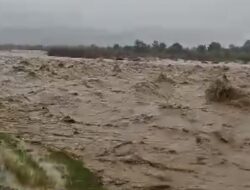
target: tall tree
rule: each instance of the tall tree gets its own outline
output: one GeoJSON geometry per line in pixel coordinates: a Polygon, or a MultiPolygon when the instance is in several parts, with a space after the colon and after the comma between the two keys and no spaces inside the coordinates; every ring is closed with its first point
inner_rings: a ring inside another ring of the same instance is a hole
{"type": "Polygon", "coordinates": [[[139,53],[143,53],[147,51],[149,48],[149,46],[147,44],[140,40],[136,40],[134,44],[135,51],[139,53]]]}
{"type": "Polygon", "coordinates": [[[172,53],[181,53],[183,50],[183,46],[182,45],[178,43],[174,43],[173,45],[168,48],[168,50],[172,53]]]}
{"type": "Polygon", "coordinates": [[[220,43],[216,42],[213,42],[209,45],[208,50],[208,51],[212,52],[216,52],[214,51],[218,52],[221,51],[222,47],[220,43]]]}
{"type": "Polygon", "coordinates": [[[208,48],[204,45],[199,45],[197,48],[197,52],[200,53],[205,53],[207,49],[208,48]]]}
{"type": "Polygon", "coordinates": [[[249,52],[250,50],[250,40],[247,40],[242,47],[242,50],[249,52]]]}

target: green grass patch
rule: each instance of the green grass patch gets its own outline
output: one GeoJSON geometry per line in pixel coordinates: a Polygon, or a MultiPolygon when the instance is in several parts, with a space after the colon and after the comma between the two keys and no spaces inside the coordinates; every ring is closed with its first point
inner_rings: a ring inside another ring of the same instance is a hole
{"type": "Polygon", "coordinates": [[[105,190],[99,180],[89,169],[85,168],[82,162],[78,160],[71,158],[70,156],[63,152],[51,152],[49,158],[55,162],[56,162],[65,166],[66,166],[67,170],[66,183],[66,189],[69,190],[105,190]]]}
{"type": "Polygon", "coordinates": [[[0,144],[3,144],[4,143],[13,148],[16,148],[18,143],[18,141],[10,135],[6,133],[0,133],[0,144]]]}
{"type": "Polygon", "coordinates": [[[14,138],[7,134],[0,133],[0,139],[1,143],[0,150],[1,158],[6,169],[12,173],[16,178],[21,185],[31,187],[40,187],[45,188],[49,187],[53,184],[47,176],[46,173],[30,155],[28,155],[26,151],[22,150],[22,148],[17,146],[18,140],[14,139],[14,138]]]}
{"type": "Polygon", "coordinates": [[[37,189],[41,190],[54,189],[57,187],[64,190],[105,190],[99,179],[88,169],[84,167],[84,164],[79,160],[75,159],[65,152],[61,151],[52,151],[50,150],[43,152],[43,155],[39,155],[39,159],[35,159],[35,153],[41,153],[35,150],[33,156],[26,151],[27,144],[22,143],[21,141],[15,138],[10,135],[4,133],[0,133],[0,164],[4,166],[4,169],[13,175],[18,183],[16,184],[6,184],[12,187],[12,185],[17,186],[21,188],[37,189]]]}

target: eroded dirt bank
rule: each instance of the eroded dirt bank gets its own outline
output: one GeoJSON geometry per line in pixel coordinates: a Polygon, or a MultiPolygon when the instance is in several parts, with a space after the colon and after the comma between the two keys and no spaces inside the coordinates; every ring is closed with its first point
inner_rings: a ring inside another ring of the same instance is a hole
{"type": "Polygon", "coordinates": [[[250,67],[242,65],[219,65],[191,63],[180,63],[166,60],[160,61],[142,61],[138,62],[128,61],[74,59],[25,56],[0,53],[0,115],[1,131],[7,131],[18,135],[26,141],[35,144],[59,148],[78,155],[91,170],[98,175],[109,190],[129,190],[133,189],[154,190],[163,189],[184,190],[246,190],[250,188],[250,108],[247,102],[232,104],[206,101],[205,92],[211,81],[221,76],[226,75],[233,85],[246,93],[250,92],[250,67]]]}

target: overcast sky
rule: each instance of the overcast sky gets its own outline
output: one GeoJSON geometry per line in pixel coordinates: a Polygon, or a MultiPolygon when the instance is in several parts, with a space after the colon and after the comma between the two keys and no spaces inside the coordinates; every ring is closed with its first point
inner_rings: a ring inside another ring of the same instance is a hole
{"type": "MultiPolygon", "coordinates": [[[[0,29],[8,27],[18,28],[23,28],[28,27],[32,28],[55,27],[59,26],[73,28],[87,28],[104,29],[110,31],[123,32],[133,30],[140,28],[160,28],[165,30],[180,31],[202,31],[206,30],[211,31],[216,35],[216,30],[220,36],[224,32],[226,39],[228,35],[228,43],[236,41],[235,43],[240,42],[250,37],[250,0],[0,0],[0,29]]],[[[204,38],[204,41],[209,40],[204,38]]]]}

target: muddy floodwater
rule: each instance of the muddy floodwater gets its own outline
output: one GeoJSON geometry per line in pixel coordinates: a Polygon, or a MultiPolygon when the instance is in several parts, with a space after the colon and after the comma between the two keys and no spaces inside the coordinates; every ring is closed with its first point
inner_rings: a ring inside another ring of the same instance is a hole
{"type": "Polygon", "coordinates": [[[4,188],[8,188],[24,190],[34,189],[77,190],[83,189],[96,190],[169,190],[248,190],[250,186],[250,130],[249,126],[250,120],[250,66],[233,63],[202,63],[194,61],[147,59],[138,61],[97,59],[79,59],[48,57],[42,52],[13,51],[11,52],[0,52],[0,139],[0,185],[4,188]],[[224,83],[212,83],[221,77],[227,85],[223,86],[224,83]],[[227,92],[236,92],[237,96],[229,96],[227,92]],[[208,93],[214,98],[208,99],[208,93]]]}

